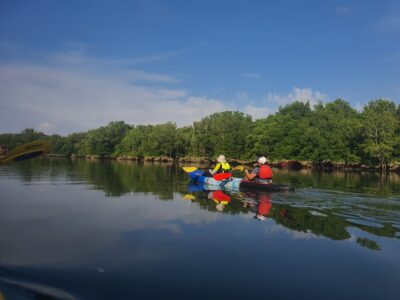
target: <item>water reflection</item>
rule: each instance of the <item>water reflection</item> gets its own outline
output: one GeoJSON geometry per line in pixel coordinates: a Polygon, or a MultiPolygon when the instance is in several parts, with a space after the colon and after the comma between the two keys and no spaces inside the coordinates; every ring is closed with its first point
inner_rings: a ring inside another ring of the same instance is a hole
{"type": "Polygon", "coordinates": [[[104,191],[107,196],[119,196],[133,192],[151,193],[158,195],[161,200],[172,200],[174,191],[180,190],[183,190],[183,184],[186,179],[185,174],[173,164],[159,163],[138,163],[130,161],[106,161],[86,160],[36,159],[29,161],[21,162],[10,165],[1,166],[0,173],[0,177],[12,177],[20,179],[26,184],[43,180],[67,180],[70,184],[79,183],[89,184],[90,188],[104,191]]]}
{"type": "Polygon", "coordinates": [[[43,160],[38,159],[0,167],[0,211],[0,289],[4,296],[18,294],[18,299],[75,297],[81,299],[158,299],[167,297],[177,299],[197,298],[262,299],[269,295],[273,298],[292,299],[300,294],[308,298],[325,299],[333,281],[336,285],[331,299],[357,298],[378,299],[384,287],[386,294],[397,300],[396,285],[400,270],[398,255],[400,232],[400,202],[397,193],[400,184],[396,177],[377,178],[375,174],[355,174],[292,172],[275,170],[276,183],[296,185],[296,191],[283,193],[212,191],[189,185],[187,175],[174,165],[150,164],[109,161],[87,161],[43,160]],[[253,285],[265,289],[249,289],[244,283],[250,278],[253,285]],[[386,269],[386,273],[377,273],[376,269],[386,269]],[[337,281],[344,273],[347,279],[337,281]],[[10,271],[20,274],[15,278],[10,271]],[[287,282],[291,283],[291,289],[287,289],[287,282]]]}
{"type": "Polygon", "coordinates": [[[400,194],[400,176],[396,173],[390,173],[368,172],[364,171],[360,172],[350,172],[338,171],[326,172],[316,171],[309,169],[304,169],[299,171],[279,170],[274,178],[276,177],[276,181],[280,181],[289,182],[299,188],[310,188],[325,189],[374,195],[381,196],[395,196],[400,194]]]}
{"type": "MultiPolygon", "coordinates": [[[[26,184],[43,180],[66,180],[70,184],[86,184],[92,189],[104,191],[106,196],[120,196],[132,193],[150,193],[162,200],[172,200],[176,192],[188,199],[194,198],[201,208],[210,211],[217,211],[229,214],[243,214],[253,212],[256,220],[274,219],[276,223],[296,231],[309,232],[336,240],[341,240],[350,238],[347,228],[355,227],[371,234],[393,238],[399,238],[400,224],[400,199],[397,193],[400,191],[400,177],[395,174],[382,174],[364,172],[354,173],[332,172],[328,173],[314,172],[307,170],[296,171],[276,170],[275,181],[296,186],[296,191],[287,193],[238,192],[204,191],[203,187],[191,184],[187,186],[187,176],[179,167],[173,164],[141,163],[126,161],[95,161],[79,160],[75,161],[37,159],[1,167],[0,178],[17,178],[26,184]]],[[[365,245],[369,243],[359,243],[365,245]]]]}
{"type": "MultiPolygon", "coordinates": [[[[343,240],[353,238],[349,232],[348,228],[357,228],[370,234],[398,239],[400,230],[396,224],[400,219],[400,204],[390,200],[386,213],[384,203],[378,203],[386,200],[382,199],[369,200],[365,203],[351,199],[354,195],[347,195],[342,201],[350,201],[350,205],[338,204],[336,199],[329,198],[333,194],[320,192],[315,194],[309,192],[287,193],[270,193],[253,191],[239,192],[225,191],[230,195],[229,206],[219,211],[231,214],[252,213],[255,220],[264,221],[268,218],[273,219],[276,223],[294,231],[321,236],[334,240],[343,240]],[[301,198],[307,195],[308,199],[301,198]]],[[[203,209],[214,210],[216,209],[205,200],[213,192],[194,188],[193,185],[188,185],[188,191],[194,197],[190,200],[197,202],[203,209]]],[[[357,242],[362,246],[372,250],[381,250],[377,242],[358,237],[357,242]]]]}

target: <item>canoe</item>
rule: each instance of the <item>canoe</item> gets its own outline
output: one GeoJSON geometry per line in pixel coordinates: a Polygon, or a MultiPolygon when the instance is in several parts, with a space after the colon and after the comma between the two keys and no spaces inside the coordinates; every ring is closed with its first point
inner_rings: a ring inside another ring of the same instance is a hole
{"type": "Polygon", "coordinates": [[[237,178],[233,177],[227,180],[218,181],[211,177],[204,176],[204,172],[200,170],[196,170],[187,174],[191,177],[192,182],[201,186],[205,189],[208,190],[226,189],[229,190],[257,190],[271,192],[285,192],[292,191],[295,189],[292,187],[287,185],[275,184],[263,184],[256,181],[246,181],[241,178],[237,178]]]}

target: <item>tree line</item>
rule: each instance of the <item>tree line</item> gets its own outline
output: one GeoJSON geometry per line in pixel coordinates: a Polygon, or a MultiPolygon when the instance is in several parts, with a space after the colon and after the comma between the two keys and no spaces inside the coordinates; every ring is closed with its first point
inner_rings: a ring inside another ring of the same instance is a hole
{"type": "Polygon", "coordinates": [[[242,159],[253,159],[262,154],[273,160],[281,160],[288,159],[318,162],[326,161],[341,162],[348,164],[354,163],[377,164],[383,167],[400,160],[400,108],[393,101],[382,99],[371,101],[360,111],[355,110],[344,100],[338,99],[332,102],[322,103],[312,106],[307,102],[295,102],[279,108],[277,112],[260,119],[254,120],[250,116],[238,111],[228,111],[212,114],[199,121],[194,122],[191,126],[177,127],[175,123],[170,122],[156,125],[129,125],[122,121],[111,122],[106,126],[84,132],[71,134],[67,136],[47,135],[28,128],[17,134],[0,134],[0,143],[11,149],[21,144],[40,139],[48,139],[53,143],[52,153],[70,155],[133,156],[137,157],[156,156],[165,156],[175,158],[190,156],[199,156],[214,157],[222,153],[229,158],[242,159]]]}

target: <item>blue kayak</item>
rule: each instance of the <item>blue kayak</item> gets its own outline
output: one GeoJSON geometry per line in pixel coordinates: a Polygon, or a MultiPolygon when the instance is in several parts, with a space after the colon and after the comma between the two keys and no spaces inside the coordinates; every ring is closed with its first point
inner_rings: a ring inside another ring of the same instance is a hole
{"type": "Polygon", "coordinates": [[[249,181],[238,178],[232,177],[228,179],[219,181],[214,179],[213,177],[209,177],[205,176],[203,171],[199,170],[194,171],[189,173],[188,174],[193,183],[200,185],[207,190],[227,189],[228,190],[257,190],[273,192],[283,192],[292,191],[295,189],[292,187],[287,185],[275,184],[270,184],[260,183],[256,181],[249,181]]]}

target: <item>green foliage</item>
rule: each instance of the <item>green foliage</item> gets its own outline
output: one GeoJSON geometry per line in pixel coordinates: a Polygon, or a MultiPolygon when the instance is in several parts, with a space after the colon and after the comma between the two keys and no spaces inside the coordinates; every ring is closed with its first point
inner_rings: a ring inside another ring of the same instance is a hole
{"type": "Polygon", "coordinates": [[[76,145],[76,150],[79,155],[96,155],[109,156],[113,154],[115,149],[125,135],[125,133],[129,130],[130,126],[124,123],[122,120],[118,122],[110,122],[107,126],[92,130],[88,131],[83,137],[76,145]]]}
{"type": "Polygon", "coordinates": [[[60,154],[99,155],[107,156],[118,155],[128,155],[140,157],[151,156],[166,156],[175,158],[189,155],[215,157],[222,153],[228,158],[238,158],[253,159],[263,154],[274,160],[295,159],[315,162],[332,161],[336,162],[378,164],[385,169],[390,163],[400,160],[400,106],[388,100],[379,99],[368,103],[361,112],[357,112],[344,100],[338,99],[329,103],[320,103],[311,108],[310,103],[296,102],[279,108],[278,112],[254,121],[250,116],[240,112],[227,111],[212,114],[189,126],[177,128],[176,124],[171,122],[155,125],[128,125],[123,122],[111,122],[106,126],[83,133],[75,133],[65,137],[57,135],[47,136],[32,129],[26,129],[18,134],[0,134],[0,144],[6,145],[10,150],[21,144],[40,139],[49,139],[53,146],[52,152],[60,154]]]}
{"type": "Polygon", "coordinates": [[[309,103],[294,102],[294,103],[283,108],[280,108],[277,114],[268,116],[266,119],[258,120],[255,125],[251,134],[249,135],[247,140],[249,148],[252,148],[246,156],[253,158],[260,155],[266,155],[271,159],[307,159],[303,154],[301,145],[304,134],[309,127],[309,118],[311,111],[309,103]]]}
{"type": "Polygon", "coordinates": [[[316,129],[314,133],[319,142],[315,144],[318,154],[310,159],[314,161],[328,160],[335,161],[343,161],[347,163],[352,162],[357,162],[361,159],[357,156],[355,147],[358,137],[361,124],[360,119],[357,115],[357,113],[348,103],[341,99],[338,99],[333,102],[325,104],[326,105],[320,104],[316,106],[311,119],[311,127],[316,129]]]}
{"type": "MultiPolygon", "coordinates": [[[[175,142],[177,134],[177,129],[175,123],[168,122],[168,123],[156,125],[139,125],[130,129],[117,147],[117,154],[130,155],[139,157],[150,156],[165,156],[174,157],[177,151],[177,146],[175,142]]],[[[182,142],[181,137],[179,142],[182,142]]],[[[182,148],[181,144],[180,148],[182,148]]]]}
{"type": "Polygon", "coordinates": [[[395,104],[388,100],[380,99],[375,101],[370,101],[364,109],[362,115],[363,135],[364,139],[363,148],[366,158],[374,159],[379,162],[382,167],[386,167],[393,159],[395,155],[395,149],[398,149],[399,141],[398,131],[400,122],[399,124],[398,110],[395,104]]]}
{"type": "Polygon", "coordinates": [[[20,145],[31,142],[37,140],[45,139],[46,137],[45,133],[35,131],[34,129],[28,128],[17,134],[1,134],[0,137],[0,144],[4,145],[10,150],[11,150],[20,145]]]}
{"type": "Polygon", "coordinates": [[[251,117],[240,112],[236,112],[226,111],[227,112],[215,113],[205,118],[198,122],[194,122],[192,129],[192,133],[190,141],[190,154],[204,156],[216,156],[223,153],[225,156],[238,158],[243,156],[246,151],[246,139],[252,126],[252,121],[251,117]]]}

